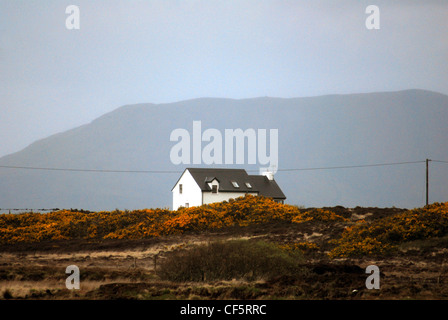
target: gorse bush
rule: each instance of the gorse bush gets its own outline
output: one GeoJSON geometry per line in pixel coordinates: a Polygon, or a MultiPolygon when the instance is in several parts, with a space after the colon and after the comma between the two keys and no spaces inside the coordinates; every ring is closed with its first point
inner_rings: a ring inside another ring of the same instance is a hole
{"type": "Polygon", "coordinates": [[[308,242],[304,241],[306,242],[293,242],[284,244],[280,246],[280,248],[289,251],[299,251],[303,253],[309,253],[317,251],[321,248],[315,243],[311,242],[308,242]]]}
{"type": "Polygon", "coordinates": [[[340,239],[331,242],[337,246],[330,253],[330,257],[346,257],[376,254],[385,254],[393,252],[397,247],[397,245],[403,242],[444,236],[448,233],[448,202],[444,203],[437,203],[421,208],[411,210],[392,216],[372,221],[371,223],[361,221],[345,229],[340,239]]]}
{"type": "MultiPolygon", "coordinates": [[[[38,213],[4,214],[0,215],[0,243],[5,244],[21,242],[38,242],[48,240],[94,239],[139,239],[219,229],[231,226],[246,226],[263,223],[284,222],[295,224],[304,224],[316,222],[349,224],[338,239],[329,242],[333,249],[328,253],[331,258],[389,254],[395,250],[400,243],[448,235],[448,203],[435,203],[429,206],[407,211],[384,218],[379,218],[370,222],[360,221],[353,224],[343,217],[329,210],[323,209],[303,209],[291,205],[278,203],[269,198],[247,195],[236,199],[196,207],[184,208],[174,211],[166,209],[149,209],[126,211],[115,210],[94,212],[70,210],[61,210],[42,214],[38,213]]],[[[313,243],[289,243],[285,248],[291,251],[314,253],[324,250],[313,243]]]]}
{"type": "Polygon", "coordinates": [[[240,279],[253,280],[283,275],[298,275],[303,269],[299,266],[303,259],[301,255],[297,254],[290,254],[271,243],[261,241],[239,240],[233,240],[224,242],[217,242],[206,245],[197,246],[191,249],[185,249],[171,254],[162,263],[160,267],[159,276],[163,279],[174,281],[202,281],[225,280],[240,279]]]}
{"type": "Polygon", "coordinates": [[[349,220],[331,211],[319,208],[315,208],[317,209],[306,210],[308,211],[302,211],[298,214],[296,215],[292,218],[292,222],[299,223],[301,223],[309,221],[321,221],[325,222],[332,221],[347,221],[349,220]]]}
{"type": "Polygon", "coordinates": [[[164,235],[181,234],[185,232],[197,232],[216,229],[236,225],[240,226],[277,221],[285,221],[297,223],[306,222],[313,220],[328,221],[342,221],[346,219],[331,212],[315,210],[309,213],[291,205],[277,203],[269,198],[247,195],[237,199],[195,207],[185,208],[175,211],[164,209],[149,209],[129,211],[122,211],[78,212],[71,210],[63,210],[42,214],[38,213],[4,214],[0,215],[0,243],[35,242],[47,240],[92,239],[137,239],[157,237],[164,235]]]}
{"type": "Polygon", "coordinates": [[[64,210],[44,214],[34,213],[25,213],[13,215],[9,214],[0,215],[0,241],[4,243],[27,242],[36,242],[48,240],[89,239],[124,238],[141,238],[145,237],[158,236],[158,228],[154,228],[158,221],[162,221],[170,218],[173,213],[168,210],[156,209],[149,210],[137,210],[129,212],[122,212],[118,211],[108,212],[99,212],[83,213],[64,210]]]}

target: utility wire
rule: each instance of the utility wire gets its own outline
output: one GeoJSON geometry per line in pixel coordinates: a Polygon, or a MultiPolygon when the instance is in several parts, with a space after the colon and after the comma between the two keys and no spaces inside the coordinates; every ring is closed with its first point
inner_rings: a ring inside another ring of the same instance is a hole
{"type": "Polygon", "coordinates": [[[296,171],[315,170],[319,170],[340,169],[356,168],[367,167],[373,167],[386,166],[399,165],[410,164],[419,163],[423,163],[426,161],[407,161],[409,162],[405,162],[385,163],[372,164],[360,165],[340,166],[328,167],[322,167],[308,168],[288,169],[278,169],[278,171],[296,171]]]}
{"type": "MultiPolygon", "coordinates": [[[[116,170],[94,169],[85,169],[63,168],[52,168],[38,167],[16,166],[10,166],[0,165],[0,168],[17,169],[40,170],[58,171],[81,172],[92,172],[115,173],[180,173],[183,171],[159,170],[116,170]]],[[[425,163],[426,159],[421,161],[408,161],[404,162],[382,163],[373,164],[357,165],[343,166],[321,167],[302,168],[282,169],[278,169],[277,171],[285,172],[292,171],[301,171],[322,170],[343,169],[386,166],[399,165],[413,164],[420,163],[425,163]]],[[[42,211],[51,211],[58,210],[58,208],[50,209],[21,209],[13,208],[1,209],[0,210],[5,211],[27,211],[31,210],[42,211]]],[[[448,163],[448,161],[440,160],[431,160],[429,161],[443,163],[448,163]]],[[[246,170],[249,172],[254,172],[259,170],[246,170]]]]}
{"type": "Polygon", "coordinates": [[[96,169],[85,169],[63,168],[57,168],[39,167],[17,166],[4,166],[0,165],[0,168],[20,169],[37,170],[58,171],[81,172],[92,172],[115,173],[180,173],[183,171],[176,171],[150,170],[118,170],[96,169]]]}
{"type": "Polygon", "coordinates": [[[433,162],[446,163],[448,163],[448,161],[438,160],[430,160],[433,162]]]}
{"type": "MultiPolygon", "coordinates": [[[[168,170],[118,170],[96,169],[86,169],[64,168],[37,167],[25,166],[12,166],[0,165],[0,168],[16,169],[37,170],[56,171],[79,172],[88,172],[111,173],[157,173],[166,174],[177,173],[181,173],[184,171],[168,170]]],[[[425,163],[425,159],[421,161],[393,162],[391,163],[382,163],[359,165],[338,166],[322,167],[298,168],[282,169],[278,169],[279,172],[298,171],[330,170],[335,169],[348,169],[352,168],[373,167],[400,165],[420,163],[425,163]]],[[[448,161],[436,160],[431,161],[437,162],[448,163],[448,161]]],[[[249,171],[259,171],[257,170],[246,170],[249,171]]]]}

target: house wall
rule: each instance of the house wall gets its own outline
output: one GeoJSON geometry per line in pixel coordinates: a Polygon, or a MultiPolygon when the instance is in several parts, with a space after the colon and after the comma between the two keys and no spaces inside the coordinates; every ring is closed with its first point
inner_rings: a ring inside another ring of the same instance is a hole
{"type": "Polygon", "coordinates": [[[173,210],[177,210],[181,206],[186,206],[187,202],[191,208],[193,206],[198,206],[202,205],[202,192],[194,179],[188,170],[186,170],[181,177],[175,186],[172,191],[173,195],[173,210]],[[182,184],[183,191],[181,195],[179,192],[179,185],[182,184]]]}
{"type": "MultiPolygon", "coordinates": [[[[218,193],[204,192],[203,195],[203,204],[207,204],[216,202],[227,201],[232,198],[235,199],[239,197],[243,196],[247,193],[245,192],[237,192],[239,193],[233,192],[219,192],[218,188],[218,193]]],[[[257,193],[253,192],[255,193],[248,193],[253,195],[257,195],[257,193]]]]}

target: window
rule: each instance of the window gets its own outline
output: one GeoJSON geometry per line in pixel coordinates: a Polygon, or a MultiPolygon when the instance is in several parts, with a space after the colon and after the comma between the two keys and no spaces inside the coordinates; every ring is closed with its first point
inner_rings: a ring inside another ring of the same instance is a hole
{"type": "Polygon", "coordinates": [[[237,182],[235,181],[231,181],[232,185],[236,188],[239,188],[239,186],[237,182]]]}
{"type": "Polygon", "coordinates": [[[252,185],[248,182],[245,183],[245,184],[247,188],[252,188],[252,185]]]}
{"type": "Polygon", "coordinates": [[[183,185],[181,184],[179,184],[179,193],[182,194],[183,189],[183,185]]]}
{"type": "Polygon", "coordinates": [[[217,193],[218,190],[218,186],[216,185],[212,185],[212,193],[217,193]]]}

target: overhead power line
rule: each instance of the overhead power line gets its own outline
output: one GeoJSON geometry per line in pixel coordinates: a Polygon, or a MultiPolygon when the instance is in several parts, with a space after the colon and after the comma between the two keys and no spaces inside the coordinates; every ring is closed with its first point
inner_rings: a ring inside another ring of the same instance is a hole
{"type": "Polygon", "coordinates": [[[430,160],[433,162],[446,163],[448,163],[448,161],[438,160],[430,160]]]}
{"type": "Polygon", "coordinates": [[[178,173],[182,171],[156,170],[119,170],[97,169],[86,169],[64,168],[58,168],[40,167],[18,166],[4,166],[0,165],[0,168],[19,169],[35,170],[58,171],[81,172],[92,172],[115,173],[178,173]]]}
{"type": "Polygon", "coordinates": [[[289,169],[278,169],[278,171],[297,171],[316,170],[320,170],[341,169],[357,168],[368,167],[377,167],[384,166],[401,165],[408,164],[423,163],[426,161],[422,160],[424,161],[412,161],[404,162],[384,163],[373,164],[359,165],[342,166],[324,167],[305,168],[289,169]]]}
{"type": "MultiPolygon", "coordinates": [[[[380,167],[387,166],[404,165],[422,163],[426,163],[426,206],[429,202],[429,162],[434,162],[448,164],[448,161],[444,160],[424,159],[426,160],[414,161],[381,163],[358,165],[337,166],[321,167],[298,168],[282,169],[278,169],[279,172],[304,171],[324,170],[343,169],[361,168],[370,167],[380,167]]],[[[0,165],[0,168],[13,169],[38,170],[56,171],[77,172],[86,172],[109,173],[148,173],[165,174],[180,173],[183,171],[171,170],[120,170],[98,169],[86,169],[64,168],[41,167],[23,166],[14,166],[0,165]]],[[[257,170],[246,170],[250,172],[259,171],[257,170]]],[[[2,209],[5,210],[21,210],[19,209],[2,209]]],[[[43,211],[48,209],[39,209],[43,211]]]]}
{"type": "MultiPolygon", "coordinates": [[[[44,167],[22,166],[14,166],[0,165],[0,168],[14,169],[35,170],[57,171],[76,172],[86,172],[109,173],[150,173],[165,174],[182,173],[182,171],[174,170],[123,170],[101,169],[87,169],[65,168],[44,167]]],[[[328,170],[339,169],[349,169],[353,168],[374,167],[401,165],[421,163],[425,163],[426,160],[422,160],[420,161],[392,162],[390,163],[381,163],[358,165],[337,166],[321,167],[296,168],[282,169],[278,169],[277,172],[300,171],[328,170]]],[[[448,163],[448,161],[436,160],[431,160],[435,162],[439,162],[448,163]]],[[[254,172],[259,170],[246,170],[254,172]]]]}

